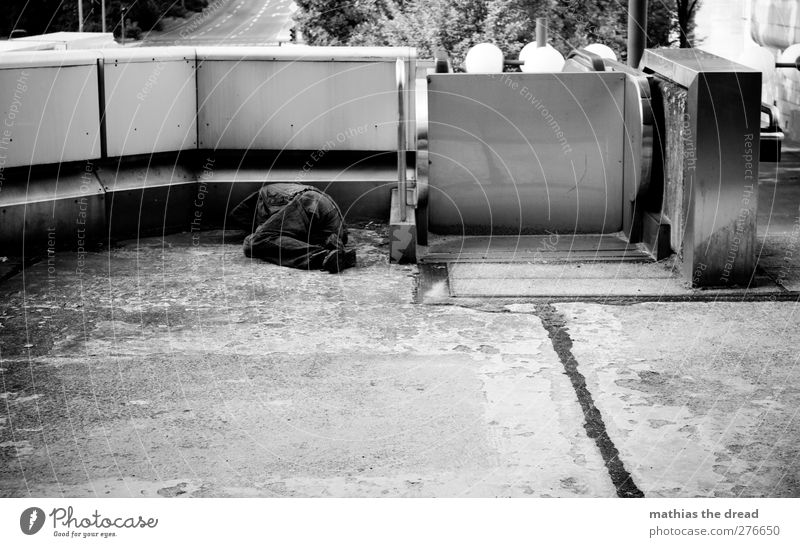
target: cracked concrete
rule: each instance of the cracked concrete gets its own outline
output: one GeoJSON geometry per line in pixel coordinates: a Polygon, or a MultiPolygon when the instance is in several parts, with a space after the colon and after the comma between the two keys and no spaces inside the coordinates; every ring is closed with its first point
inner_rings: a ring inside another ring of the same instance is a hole
{"type": "Polygon", "coordinates": [[[800,493],[800,414],[800,371],[797,352],[799,344],[797,303],[770,303],[652,303],[627,306],[605,306],[579,303],[554,305],[568,317],[569,330],[574,342],[573,351],[583,370],[597,406],[605,416],[607,429],[638,486],[649,496],[668,497],[693,496],[730,497],[797,497],[800,493]]]}
{"type": "MultiPolygon", "coordinates": [[[[598,446],[588,435],[580,402],[539,316],[539,305],[524,302],[481,304],[480,308],[414,305],[416,267],[389,265],[383,227],[353,229],[360,265],[340,275],[297,271],[246,259],[240,251],[240,234],[204,232],[198,246],[187,233],[128,242],[110,250],[86,255],[82,269],[73,253],[58,253],[53,271],[44,260],[0,284],[0,496],[156,496],[160,497],[349,496],[615,496],[615,487],[598,446]]],[[[651,303],[630,305],[553,303],[572,342],[571,351],[611,443],[644,496],[800,496],[797,349],[800,345],[796,302],[651,303]]]]}
{"type": "Polygon", "coordinates": [[[377,230],[353,230],[359,251],[360,266],[341,275],[296,271],[244,258],[237,238],[206,232],[197,247],[188,234],[130,242],[111,250],[87,255],[81,274],[75,255],[59,253],[55,275],[43,261],[4,283],[0,339],[4,423],[0,427],[0,495],[13,496],[614,496],[614,489],[593,442],[583,433],[581,408],[539,319],[528,313],[491,314],[464,308],[413,305],[415,267],[388,265],[385,239],[377,230]]]}

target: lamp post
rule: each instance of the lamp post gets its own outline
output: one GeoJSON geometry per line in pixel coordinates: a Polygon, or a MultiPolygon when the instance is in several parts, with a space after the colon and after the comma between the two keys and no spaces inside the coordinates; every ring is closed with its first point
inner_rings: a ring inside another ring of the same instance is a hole
{"type": "Polygon", "coordinates": [[[101,29],[104,34],[106,31],[106,7],[105,0],[101,0],[101,29]]]}
{"type": "Polygon", "coordinates": [[[78,32],[83,32],[84,25],[83,16],[83,0],[78,0],[77,7],[78,5],[78,32]]]}
{"type": "Polygon", "coordinates": [[[536,41],[537,47],[545,47],[547,44],[547,18],[536,18],[536,41]]]}
{"type": "Polygon", "coordinates": [[[646,45],[647,11],[648,0],[629,0],[627,59],[628,65],[637,69],[646,45]]]}
{"type": "Polygon", "coordinates": [[[125,13],[127,9],[127,6],[123,5],[121,7],[121,42],[123,46],[125,43],[125,13]]]}

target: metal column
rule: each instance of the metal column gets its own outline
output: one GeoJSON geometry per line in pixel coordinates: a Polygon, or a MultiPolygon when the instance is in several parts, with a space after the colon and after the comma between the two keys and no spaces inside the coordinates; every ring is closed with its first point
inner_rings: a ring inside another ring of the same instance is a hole
{"type": "Polygon", "coordinates": [[[404,59],[398,58],[396,62],[396,74],[398,97],[398,122],[397,139],[398,187],[400,214],[400,221],[406,221],[407,217],[407,177],[406,168],[407,164],[406,159],[407,139],[405,119],[406,115],[405,102],[406,68],[404,59]]]}
{"type": "Polygon", "coordinates": [[[638,68],[641,59],[646,45],[647,23],[647,0],[629,0],[628,32],[627,55],[627,62],[631,67],[638,68]]]}

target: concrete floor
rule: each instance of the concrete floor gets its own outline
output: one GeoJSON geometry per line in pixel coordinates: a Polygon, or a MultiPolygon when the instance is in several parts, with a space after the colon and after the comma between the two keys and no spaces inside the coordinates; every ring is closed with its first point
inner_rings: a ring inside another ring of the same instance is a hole
{"type": "Polygon", "coordinates": [[[217,234],[207,234],[197,247],[187,234],[147,240],[89,256],[82,277],[74,274],[74,257],[62,256],[52,284],[44,261],[5,283],[0,343],[3,350],[0,492],[8,496],[137,496],[141,495],[246,496],[381,496],[419,495],[455,496],[606,496],[615,494],[601,458],[580,425],[583,418],[569,382],[537,318],[529,314],[495,314],[451,307],[426,307],[412,304],[413,268],[387,265],[385,240],[372,230],[355,231],[362,264],[340,276],[291,270],[245,259],[238,243],[222,243],[217,234]]]}
{"type": "MultiPolygon", "coordinates": [[[[352,230],[361,262],[341,275],[297,271],[246,259],[240,251],[241,233],[206,232],[196,241],[188,233],[126,242],[110,250],[87,254],[82,265],[74,252],[58,252],[52,265],[45,259],[0,283],[0,496],[657,496],[800,496],[800,426],[800,316],[796,302],[646,302],[631,304],[496,302],[472,307],[415,305],[416,266],[389,265],[385,227],[372,225],[352,230]]],[[[759,219],[765,259],[779,261],[791,283],[799,280],[798,220],[800,153],[790,152],[780,169],[763,165],[759,219]]]]}
{"type": "Polygon", "coordinates": [[[619,462],[645,496],[800,496],[797,349],[800,345],[796,303],[654,303],[625,306],[556,303],[549,311],[564,319],[579,377],[586,381],[582,392],[550,337],[553,320],[532,304],[508,304],[492,311],[412,304],[415,267],[387,264],[385,242],[378,230],[355,230],[362,263],[340,276],[296,271],[245,259],[236,238],[223,241],[221,233],[205,233],[197,246],[188,234],[132,242],[88,256],[81,275],[74,255],[60,254],[53,274],[44,260],[3,284],[0,443],[0,495],[9,496],[613,496],[620,491],[619,462]],[[619,455],[616,462],[587,425],[587,393],[605,434],[619,455]]]}

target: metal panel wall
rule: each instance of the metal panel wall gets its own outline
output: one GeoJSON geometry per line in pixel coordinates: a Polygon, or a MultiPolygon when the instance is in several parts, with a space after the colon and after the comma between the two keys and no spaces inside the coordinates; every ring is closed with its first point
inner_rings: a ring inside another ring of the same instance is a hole
{"type": "Polygon", "coordinates": [[[201,60],[198,66],[199,147],[208,149],[335,150],[394,150],[397,145],[397,95],[394,63],[383,61],[261,61],[201,60]]]}
{"type": "Polygon", "coordinates": [[[31,175],[25,170],[5,181],[0,196],[0,255],[31,255],[42,249],[66,249],[81,253],[91,250],[89,243],[101,241],[106,233],[105,195],[96,177],[94,163],[87,162],[62,169],[48,168],[48,173],[31,175]]]}
{"type": "Polygon", "coordinates": [[[97,54],[78,51],[57,52],[5,53],[0,60],[0,166],[5,168],[100,158],[101,153],[99,111],[97,54]]]}
{"type": "Polygon", "coordinates": [[[162,159],[153,162],[149,157],[146,162],[126,162],[112,169],[100,168],[96,173],[106,193],[106,209],[108,221],[108,234],[111,239],[121,239],[190,230],[193,215],[198,211],[202,216],[204,196],[199,196],[198,183],[191,169],[173,160],[166,161],[162,159]]]}
{"type": "Polygon", "coordinates": [[[437,74],[428,76],[429,214],[430,230],[441,233],[534,233],[548,230],[570,232],[613,232],[622,229],[625,74],[609,73],[521,74],[437,74]]]}
{"type": "Polygon", "coordinates": [[[112,157],[193,149],[197,147],[195,55],[193,48],[170,47],[166,48],[124,49],[112,50],[105,53],[104,66],[107,154],[112,157]]]}

